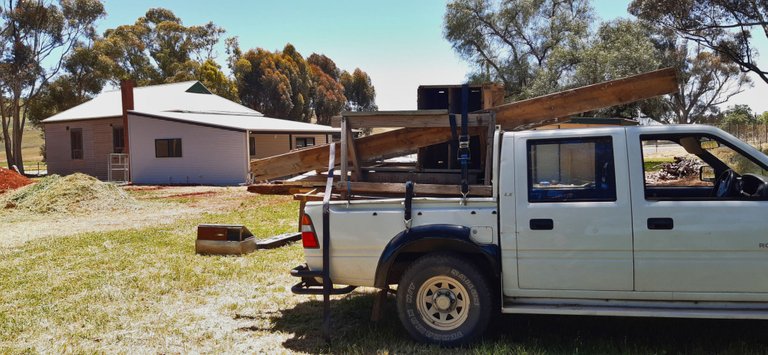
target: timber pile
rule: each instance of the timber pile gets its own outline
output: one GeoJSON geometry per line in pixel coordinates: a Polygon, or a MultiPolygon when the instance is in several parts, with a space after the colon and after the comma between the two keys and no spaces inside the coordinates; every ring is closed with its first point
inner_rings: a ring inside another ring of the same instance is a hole
{"type": "MultiPolygon", "coordinates": [[[[341,142],[337,143],[335,160],[341,167],[341,176],[349,176],[349,181],[340,179],[334,186],[334,192],[345,196],[366,194],[377,195],[398,195],[404,192],[403,181],[412,178],[425,178],[419,165],[414,166],[384,167],[384,159],[410,154],[422,149],[453,140],[449,124],[449,114],[447,110],[422,110],[417,111],[363,112],[344,113],[342,117],[334,119],[333,125],[341,128],[341,142]],[[355,139],[353,130],[377,127],[399,128],[388,132],[355,139]],[[380,171],[396,172],[391,181],[382,181],[380,171]]],[[[678,84],[674,69],[668,68],[621,79],[587,86],[516,102],[484,108],[469,115],[470,135],[479,138],[480,158],[483,168],[473,174],[478,184],[470,185],[470,196],[491,196],[490,184],[492,160],[493,133],[497,125],[506,130],[516,130],[578,114],[608,107],[626,104],[678,91],[678,84]]],[[[251,161],[251,171],[254,181],[265,181],[312,171],[322,171],[327,169],[329,158],[329,145],[323,145],[251,161]]],[[[454,183],[456,171],[453,169],[453,180],[446,171],[431,176],[426,184],[416,181],[415,195],[458,195],[459,187],[454,183]],[[438,183],[441,178],[446,183],[438,183]]],[[[276,184],[256,184],[249,186],[249,191],[259,193],[304,193],[324,186],[324,179],[316,179],[300,182],[283,182],[276,184]]]]}

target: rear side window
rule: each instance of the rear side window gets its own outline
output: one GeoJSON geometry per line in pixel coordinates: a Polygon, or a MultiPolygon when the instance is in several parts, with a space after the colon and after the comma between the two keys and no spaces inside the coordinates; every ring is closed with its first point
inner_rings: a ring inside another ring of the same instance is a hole
{"type": "Polygon", "coordinates": [[[565,202],[588,201],[616,201],[615,170],[612,142],[611,137],[588,137],[590,138],[533,140],[527,141],[528,198],[529,202],[565,202]]]}

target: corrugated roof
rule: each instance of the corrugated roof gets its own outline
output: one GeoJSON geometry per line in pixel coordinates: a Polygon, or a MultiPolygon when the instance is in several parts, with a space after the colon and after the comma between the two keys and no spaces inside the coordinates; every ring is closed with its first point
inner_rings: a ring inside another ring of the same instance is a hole
{"type": "Polygon", "coordinates": [[[339,132],[340,129],[327,126],[273,118],[265,117],[261,114],[257,115],[251,114],[239,114],[204,111],[200,112],[190,111],[163,111],[133,110],[130,113],[189,123],[217,127],[258,132],[290,132],[323,133],[332,133],[339,132]]]}
{"type": "MultiPolygon", "coordinates": [[[[197,81],[188,81],[177,83],[156,85],[134,88],[134,110],[149,112],[156,112],[176,110],[195,111],[202,111],[263,116],[259,112],[219,96],[212,94],[197,81]]],[[[111,117],[117,117],[122,115],[122,103],[120,89],[103,92],[91,100],[43,120],[44,123],[53,122],[111,117]]]]}

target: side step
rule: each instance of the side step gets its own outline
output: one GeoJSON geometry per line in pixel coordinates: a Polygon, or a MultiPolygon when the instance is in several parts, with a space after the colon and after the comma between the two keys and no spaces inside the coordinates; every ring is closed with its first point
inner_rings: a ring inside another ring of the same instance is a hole
{"type": "MultiPolygon", "coordinates": [[[[323,284],[315,280],[322,277],[322,272],[315,270],[309,270],[306,264],[298,266],[291,270],[291,276],[297,277],[301,277],[301,281],[291,287],[291,292],[295,294],[312,295],[323,295],[323,284]]],[[[348,286],[341,288],[331,288],[330,293],[332,295],[338,295],[350,293],[358,287],[356,286],[348,286]]]]}
{"type": "Polygon", "coordinates": [[[717,309],[711,308],[680,308],[658,307],[639,307],[566,305],[521,304],[505,303],[502,309],[502,313],[509,314],[527,314],[560,315],[605,316],[640,317],[683,318],[741,319],[768,319],[768,309],[748,308],[717,309]]]}

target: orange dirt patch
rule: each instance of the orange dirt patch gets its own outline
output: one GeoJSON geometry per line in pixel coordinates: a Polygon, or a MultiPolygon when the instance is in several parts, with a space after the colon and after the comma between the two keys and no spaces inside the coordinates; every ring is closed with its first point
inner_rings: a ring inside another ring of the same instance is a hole
{"type": "Polygon", "coordinates": [[[32,183],[32,180],[25,177],[12,170],[0,168],[0,193],[15,189],[32,183]]]}

